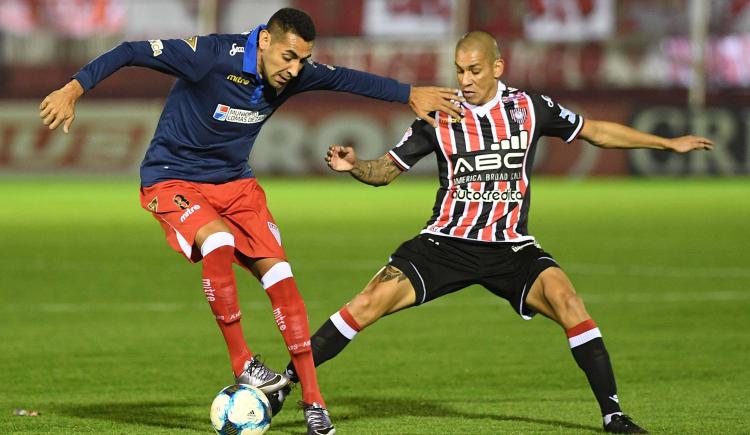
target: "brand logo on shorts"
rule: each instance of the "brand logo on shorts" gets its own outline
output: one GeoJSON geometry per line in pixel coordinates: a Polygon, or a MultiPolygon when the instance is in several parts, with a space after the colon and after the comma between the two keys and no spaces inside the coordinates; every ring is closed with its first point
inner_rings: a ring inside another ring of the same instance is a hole
{"type": "Polygon", "coordinates": [[[185,222],[190,215],[197,211],[201,209],[200,205],[197,204],[185,210],[180,219],[180,222],[185,222]]]}
{"type": "Polygon", "coordinates": [[[174,203],[181,209],[186,209],[190,206],[190,202],[182,195],[178,194],[173,197],[173,199],[174,203]]]}
{"type": "Polygon", "coordinates": [[[251,111],[247,110],[235,109],[223,104],[218,104],[213,115],[213,118],[219,121],[247,124],[253,124],[261,122],[268,116],[257,111],[251,111]]]}
{"type": "Polygon", "coordinates": [[[281,240],[280,232],[278,228],[274,223],[270,222],[268,222],[268,227],[271,232],[279,245],[280,247],[282,243],[281,240]]]}
{"type": "Polygon", "coordinates": [[[158,209],[158,197],[155,197],[148,203],[147,208],[154,213],[157,213],[158,209]]]}

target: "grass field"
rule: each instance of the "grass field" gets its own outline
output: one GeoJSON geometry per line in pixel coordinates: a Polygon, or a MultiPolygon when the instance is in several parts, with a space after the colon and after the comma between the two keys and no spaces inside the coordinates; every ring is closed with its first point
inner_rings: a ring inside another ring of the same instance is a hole
{"type": "MultiPolygon", "coordinates": [[[[134,434],[211,433],[207,410],[215,392],[231,382],[225,348],[200,288],[200,266],[191,266],[167,247],[159,225],[137,205],[137,181],[69,180],[25,181],[6,178],[0,181],[0,433],[103,433],[134,434]],[[12,416],[14,407],[40,410],[41,417],[12,416]]],[[[564,266],[602,331],[616,370],[622,407],[655,434],[747,434],[750,351],[750,219],[750,179],[599,180],[537,179],[529,229],[564,266]]],[[[583,375],[573,361],[563,332],[546,318],[523,322],[506,303],[480,288],[475,287],[385,319],[359,335],[344,353],[319,369],[319,378],[340,434],[483,434],[594,433],[601,430],[598,408],[583,375]]],[[[416,234],[429,216],[436,181],[404,179],[385,189],[362,186],[342,176],[334,180],[263,180],[309,312],[313,330],[363,286],[400,242],[416,234]]],[[[239,271],[243,323],[252,351],[262,353],[270,367],[281,368],[288,359],[261,286],[239,271]]],[[[296,390],[284,411],[274,419],[272,433],[305,433],[302,413],[291,404],[300,396],[296,390]]]]}

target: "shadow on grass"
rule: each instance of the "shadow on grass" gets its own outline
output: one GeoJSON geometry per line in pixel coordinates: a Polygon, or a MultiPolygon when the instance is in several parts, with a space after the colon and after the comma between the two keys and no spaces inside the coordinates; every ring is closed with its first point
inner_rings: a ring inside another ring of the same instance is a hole
{"type": "MultiPolygon", "coordinates": [[[[332,415],[333,423],[361,419],[383,419],[406,416],[417,417],[438,417],[455,419],[492,420],[500,422],[520,422],[557,428],[574,429],[580,431],[602,432],[599,427],[583,425],[566,421],[534,418],[493,413],[476,413],[460,411],[445,405],[443,400],[414,400],[360,396],[337,396],[334,407],[345,406],[350,409],[346,412],[332,415]]],[[[190,430],[206,432],[209,428],[207,416],[198,416],[180,409],[192,408],[197,405],[190,401],[148,401],[144,402],[112,402],[106,403],[56,406],[55,410],[64,415],[87,419],[98,419],[127,424],[142,425],[174,430],[190,430]]],[[[293,421],[284,421],[273,425],[276,430],[285,430],[289,433],[305,433],[305,426],[302,417],[293,421]]],[[[294,404],[287,404],[285,412],[296,411],[294,404]]]]}
{"type": "Polygon", "coordinates": [[[152,426],[166,429],[183,430],[191,430],[207,432],[210,428],[208,416],[197,416],[181,409],[194,408],[196,403],[189,401],[146,401],[142,402],[112,402],[92,404],[56,405],[54,410],[63,415],[87,419],[95,419],[106,420],[118,423],[152,426]]]}
{"type": "Polygon", "coordinates": [[[446,405],[444,400],[417,400],[395,399],[354,396],[337,396],[336,405],[344,405],[354,409],[338,417],[333,416],[334,422],[339,421],[354,420],[362,418],[374,419],[404,416],[456,418],[482,420],[487,419],[502,422],[520,422],[559,428],[573,429],[581,431],[602,432],[600,427],[585,425],[559,420],[542,419],[493,413],[476,413],[460,411],[446,405]]]}

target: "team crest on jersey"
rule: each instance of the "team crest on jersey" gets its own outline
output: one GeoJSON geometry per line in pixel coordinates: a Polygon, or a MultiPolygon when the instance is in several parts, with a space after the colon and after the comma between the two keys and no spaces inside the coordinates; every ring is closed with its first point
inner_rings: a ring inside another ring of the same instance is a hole
{"type": "Polygon", "coordinates": [[[514,108],[509,110],[512,120],[516,122],[518,124],[524,124],[527,118],[527,112],[526,108],[521,107],[519,108],[514,108]]]}
{"type": "Polygon", "coordinates": [[[155,197],[148,203],[147,208],[154,213],[157,213],[158,211],[158,197],[155,197]]]}
{"type": "Polygon", "coordinates": [[[193,37],[181,39],[195,52],[197,50],[198,36],[191,36],[193,37]]]}
{"type": "Polygon", "coordinates": [[[186,209],[190,206],[190,202],[182,195],[178,194],[173,197],[173,199],[174,203],[181,209],[186,209]]]}

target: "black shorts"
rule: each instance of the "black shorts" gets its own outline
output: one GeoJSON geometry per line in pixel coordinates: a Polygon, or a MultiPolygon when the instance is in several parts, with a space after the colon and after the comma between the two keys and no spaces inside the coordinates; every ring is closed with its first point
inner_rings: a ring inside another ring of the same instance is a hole
{"type": "Polygon", "coordinates": [[[422,234],[402,244],[391,256],[390,264],[398,268],[409,278],[416,292],[416,306],[474,284],[480,284],[496,295],[506,299],[517,313],[527,320],[537,313],[525,306],[525,300],[531,286],[542,271],[550,267],[559,267],[555,260],[535,242],[503,243],[476,242],[428,234],[422,234]]]}

